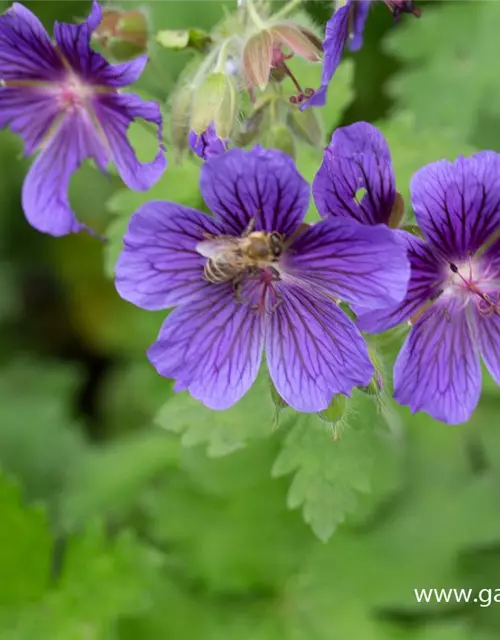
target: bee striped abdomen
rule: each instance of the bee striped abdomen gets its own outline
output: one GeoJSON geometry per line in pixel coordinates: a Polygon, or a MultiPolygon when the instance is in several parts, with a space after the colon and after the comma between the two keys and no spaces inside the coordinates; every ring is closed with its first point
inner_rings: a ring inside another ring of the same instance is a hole
{"type": "Polygon", "coordinates": [[[214,284],[229,282],[237,276],[239,272],[239,268],[232,264],[224,262],[220,262],[208,259],[204,266],[204,276],[207,281],[214,284]]]}

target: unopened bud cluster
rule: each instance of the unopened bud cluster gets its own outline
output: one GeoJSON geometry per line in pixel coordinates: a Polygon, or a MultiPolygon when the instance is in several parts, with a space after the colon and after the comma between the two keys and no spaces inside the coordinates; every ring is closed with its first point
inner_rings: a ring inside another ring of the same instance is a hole
{"type": "Polygon", "coordinates": [[[295,55],[314,63],[320,62],[323,52],[321,40],[301,16],[292,20],[279,14],[270,15],[266,4],[248,1],[240,6],[237,14],[229,17],[209,34],[188,32],[161,32],[157,34],[157,43],[171,49],[189,48],[197,52],[197,56],[181,79],[172,97],[172,142],[179,153],[186,147],[187,136],[191,131],[201,136],[212,123],[220,139],[231,138],[237,146],[245,146],[258,141],[266,146],[280,149],[294,157],[296,141],[301,140],[313,145],[323,146],[323,133],[318,116],[311,112],[299,112],[296,106],[312,94],[312,89],[302,87],[286,62],[295,55]]]}

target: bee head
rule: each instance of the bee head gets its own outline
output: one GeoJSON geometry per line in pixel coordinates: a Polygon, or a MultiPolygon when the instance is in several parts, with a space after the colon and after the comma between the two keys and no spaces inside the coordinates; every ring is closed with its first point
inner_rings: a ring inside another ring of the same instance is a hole
{"type": "Polygon", "coordinates": [[[283,248],[283,240],[282,235],[276,232],[271,232],[269,239],[269,244],[271,251],[272,255],[277,258],[282,254],[283,248]]]}

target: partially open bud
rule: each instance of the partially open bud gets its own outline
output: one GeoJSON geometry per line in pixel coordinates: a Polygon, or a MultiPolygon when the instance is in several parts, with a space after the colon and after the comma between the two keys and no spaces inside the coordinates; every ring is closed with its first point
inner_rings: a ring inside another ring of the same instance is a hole
{"type": "Polygon", "coordinates": [[[388,226],[392,228],[398,228],[403,219],[405,211],[405,207],[404,200],[402,196],[399,192],[396,192],[395,199],[391,213],[388,222],[388,226]]]}
{"type": "Polygon", "coordinates": [[[270,25],[266,28],[251,35],[244,45],[242,59],[243,63],[242,70],[246,81],[249,87],[256,87],[262,90],[265,89],[270,79],[276,82],[281,82],[286,76],[290,77],[296,86],[299,94],[306,93],[300,87],[286,64],[287,60],[295,55],[299,56],[311,61],[318,62],[321,58],[323,50],[321,41],[312,31],[293,22],[285,22],[281,21],[270,25]]]}
{"type": "Polygon", "coordinates": [[[206,131],[213,120],[217,137],[224,139],[229,137],[232,130],[236,113],[236,91],[232,78],[221,72],[211,72],[205,79],[195,93],[191,117],[191,129],[199,135],[206,131]]]}
{"type": "Polygon", "coordinates": [[[271,126],[264,138],[263,143],[265,147],[280,150],[284,152],[294,159],[296,150],[294,138],[289,128],[284,124],[279,123],[271,126]]]}
{"type": "Polygon", "coordinates": [[[342,418],[345,412],[348,400],[347,396],[340,394],[335,396],[327,409],[317,414],[323,421],[331,425],[336,425],[342,418]]]}
{"type": "Polygon", "coordinates": [[[300,25],[290,22],[282,22],[272,26],[271,31],[274,43],[289,48],[293,54],[310,61],[317,62],[321,60],[323,49],[322,41],[310,30],[300,25]]]}
{"type": "Polygon", "coordinates": [[[262,90],[265,89],[268,83],[272,65],[273,51],[273,41],[271,33],[266,29],[251,36],[244,46],[243,53],[243,70],[248,83],[262,90]]]}
{"type": "Polygon", "coordinates": [[[182,50],[190,48],[199,51],[205,51],[207,47],[211,42],[210,36],[205,31],[198,29],[193,28],[184,30],[163,30],[158,32],[156,36],[156,41],[164,48],[175,50],[182,50]]]}
{"type": "Polygon", "coordinates": [[[92,38],[96,41],[104,48],[115,58],[119,60],[126,60],[146,52],[148,43],[148,26],[146,14],[139,10],[133,10],[127,11],[108,9],[103,9],[103,14],[102,21],[92,35],[92,38]]]}
{"type": "Polygon", "coordinates": [[[324,132],[321,119],[319,118],[315,109],[310,109],[303,111],[297,109],[293,109],[288,113],[287,121],[295,135],[303,141],[312,146],[322,148],[324,145],[324,132]]]}

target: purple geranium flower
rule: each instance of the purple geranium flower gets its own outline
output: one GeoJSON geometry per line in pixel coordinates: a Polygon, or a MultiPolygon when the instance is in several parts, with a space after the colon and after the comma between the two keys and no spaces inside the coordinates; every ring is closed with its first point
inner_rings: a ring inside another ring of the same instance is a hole
{"type": "Polygon", "coordinates": [[[189,146],[194,153],[204,160],[208,160],[211,157],[219,155],[227,150],[228,140],[223,140],[217,136],[214,125],[212,122],[208,129],[200,135],[197,134],[193,131],[190,132],[188,139],[189,146]]]}
{"type": "Polygon", "coordinates": [[[361,122],[335,130],[330,143],[325,150],[322,164],[315,177],[312,188],[315,202],[320,215],[350,217],[364,224],[374,225],[380,223],[392,226],[394,212],[398,214],[396,200],[397,194],[395,180],[389,148],[383,136],[375,126],[365,122],[361,122]]]}
{"type": "Polygon", "coordinates": [[[495,382],[500,383],[500,155],[493,152],[481,152],[469,158],[461,157],[453,163],[444,160],[428,165],[417,172],[411,182],[412,204],[425,240],[402,232],[397,232],[407,243],[412,272],[407,295],[401,304],[392,310],[374,311],[360,317],[357,322],[361,329],[376,332],[388,329],[408,319],[413,326],[395,363],[394,374],[395,399],[415,411],[422,410],[439,420],[452,424],[469,420],[480,397],[481,385],[480,353],[495,382]]]}
{"type": "MultiPolygon", "coordinates": [[[[303,102],[300,108],[302,110],[312,107],[320,107],[325,105],[328,87],[331,80],[340,63],[346,44],[351,51],[356,51],[362,48],[364,29],[370,6],[375,0],[347,0],[344,5],[338,7],[326,25],[325,34],[325,39],[323,44],[324,56],[322,75],[320,88],[307,100],[303,102]]],[[[412,0],[383,0],[390,9],[397,20],[404,11],[419,16],[421,12],[415,8],[412,0]]]]}
{"type": "Polygon", "coordinates": [[[247,392],[258,374],[265,344],[270,375],[278,392],[296,411],[320,411],[327,407],[336,393],[349,394],[354,386],[368,384],[374,372],[364,340],[351,320],[334,301],[339,299],[373,309],[396,304],[405,294],[409,272],[406,254],[387,228],[364,226],[352,220],[330,218],[310,227],[302,222],[309,203],[309,188],[290,158],[281,152],[257,147],[250,151],[234,149],[208,160],[202,167],[200,189],[213,217],[171,202],[154,202],[144,205],[131,219],[116,270],[116,287],[122,297],[145,309],[162,309],[175,306],[147,355],[160,374],[177,379],[175,390],[188,389],[192,395],[213,409],[227,409],[247,392]],[[247,268],[239,261],[245,253],[255,259],[247,268]],[[228,268],[236,263],[238,276],[228,268]]]}
{"type": "Polygon", "coordinates": [[[53,43],[39,20],[23,5],[15,3],[0,18],[0,127],[8,126],[22,137],[26,154],[39,153],[24,182],[22,194],[23,209],[30,224],[39,230],[58,237],[87,227],[77,221],[68,201],[69,178],[85,158],[92,158],[103,172],[113,160],[126,186],[138,190],[146,190],[156,182],[166,167],[161,131],[162,121],[158,104],[147,102],[133,94],[121,94],[118,90],[136,81],[141,74],[147,61],[146,55],[122,64],[112,65],[90,48],[91,35],[103,17],[99,4],[94,0],[91,14],[86,22],[76,25],[55,23],[53,43]],[[127,138],[127,128],[136,117],[156,124],[161,148],[153,162],[142,164],[138,161],[127,138]]]}

